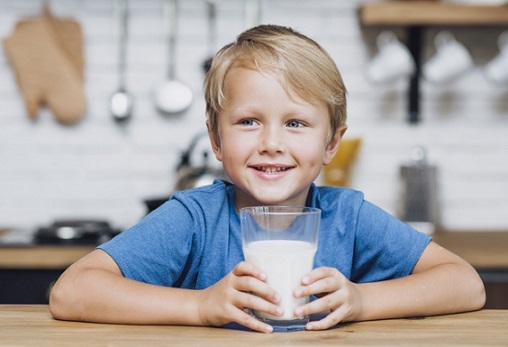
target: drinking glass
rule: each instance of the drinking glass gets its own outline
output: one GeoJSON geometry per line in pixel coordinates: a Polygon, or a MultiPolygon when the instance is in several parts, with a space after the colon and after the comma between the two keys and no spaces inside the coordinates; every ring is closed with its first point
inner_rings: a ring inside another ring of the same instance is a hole
{"type": "Polygon", "coordinates": [[[292,293],[301,283],[302,278],[312,270],[317,247],[321,210],[316,208],[292,206],[255,206],[241,209],[240,213],[243,251],[246,261],[259,267],[267,276],[267,283],[280,294],[282,299],[280,304],[284,310],[284,315],[280,317],[252,309],[250,313],[260,320],[273,326],[275,331],[283,331],[304,330],[309,317],[297,317],[294,313],[295,308],[309,302],[309,297],[295,298],[292,293]]]}

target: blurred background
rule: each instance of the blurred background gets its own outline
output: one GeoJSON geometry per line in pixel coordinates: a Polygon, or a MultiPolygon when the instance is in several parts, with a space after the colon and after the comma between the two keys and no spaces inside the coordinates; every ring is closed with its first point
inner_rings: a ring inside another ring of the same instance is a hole
{"type": "MultiPolygon", "coordinates": [[[[120,53],[122,2],[98,0],[0,0],[0,37],[4,41],[15,34],[17,23],[28,18],[43,16],[45,3],[55,19],[75,21],[81,29],[83,68],[82,94],[62,96],[72,106],[73,97],[84,97],[86,107],[83,113],[70,113],[66,121],[59,120],[53,108],[42,105],[33,119],[29,117],[24,104],[24,92],[17,84],[17,77],[37,72],[37,63],[44,60],[52,71],[63,68],[44,48],[24,51],[19,54],[32,55],[32,70],[21,71],[9,57],[5,43],[0,47],[0,228],[34,228],[61,219],[102,219],[121,229],[131,226],[147,213],[146,200],[164,198],[172,193],[178,180],[177,168],[193,140],[195,145],[191,166],[216,166],[215,159],[209,152],[207,139],[198,137],[206,129],[202,84],[204,76],[203,64],[216,49],[233,40],[241,31],[257,23],[271,23],[291,26],[319,42],[331,55],[341,71],[348,90],[348,139],[362,140],[348,166],[348,185],[365,193],[367,199],[395,215],[401,195],[400,167],[410,163],[413,147],[420,146],[426,150],[429,165],[437,167],[437,190],[441,226],[455,230],[495,230],[508,228],[508,84],[496,84],[486,79],[483,67],[499,53],[498,38],[508,25],[467,26],[428,26],[422,33],[422,61],[426,61],[435,53],[434,38],[441,30],[449,30],[470,52],[474,64],[457,79],[437,85],[420,78],[420,119],[416,124],[408,121],[408,77],[380,83],[372,83],[366,76],[367,66],[378,52],[376,40],[382,28],[375,26],[362,26],[358,15],[362,0],[263,0],[258,2],[234,0],[215,1],[215,24],[210,25],[210,3],[204,0],[178,1],[173,61],[175,69],[174,78],[190,88],[193,97],[190,106],[177,114],[163,114],[157,110],[154,92],[166,77],[168,66],[168,12],[163,0],[128,0],[126,52],[120,53]],[[111,97],[119,88],[119,54],[125,56],[125,88],[134,99],[129,120],[117,122],[110,112],[111,97]]],[[[387,26],[403,43],[408,38],[404,26],[387,26]]],[[[44,83],[58,80],[41,75],[44,83]]]]}
{"type": "Polygon", "coordinates": [[[508,8],[503,0],[398,1],[328,0],[83,0],[0,0],[0,213],[0,303],[46,303],[53,283],[66,267],[104,241],[131,226],[177,190],[209,183],[224,174],[211,152],[205,132],[205,108],[202,89],[206,63],[214,52],[246,29],[262,22],[290,26],[319,42],[333,57],[343,76],[348,92],[348,130],[337,157],[316,182],[345,186],[364,191],[366,199],[433,236],[434,240],[465,258],[478,269],[487,289],[487,308],[508,308],[508,31],[508,8]],[[496,60],[497,69],[486,69],[496,60]]]}

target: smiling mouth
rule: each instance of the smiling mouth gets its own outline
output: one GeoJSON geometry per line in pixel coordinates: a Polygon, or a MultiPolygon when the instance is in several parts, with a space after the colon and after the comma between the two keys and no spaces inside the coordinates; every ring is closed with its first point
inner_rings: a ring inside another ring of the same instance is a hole
{"type": "Polygon", "coordinates": [[[276,167],[258,166],[257,166],[252,167],[258,171],[260,171],[269,174],[273,174],[283,172],[288,170],[292,168],[293,167],[276,167]]]}

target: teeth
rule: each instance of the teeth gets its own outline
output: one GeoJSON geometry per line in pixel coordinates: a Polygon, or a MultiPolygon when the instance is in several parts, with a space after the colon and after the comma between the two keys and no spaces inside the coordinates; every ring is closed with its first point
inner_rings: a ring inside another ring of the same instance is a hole
{"type": "Polygon", "coordinates": [[[269,174],[279,173],[278,172],[284,171],[288,168],[280,167],[257,167],[257,171],[258,170],[262,171],[269,174]]]}

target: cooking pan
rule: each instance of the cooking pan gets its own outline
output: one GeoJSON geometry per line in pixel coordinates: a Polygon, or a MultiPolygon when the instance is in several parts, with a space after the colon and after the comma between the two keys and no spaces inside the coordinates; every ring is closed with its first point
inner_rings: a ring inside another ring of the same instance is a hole
{"type": "Polygon", "coordinates": [[[120,233],[120,230],[112,228],[108,222],[103,220],[73,219],[67,220],[58,220],[49,226],[39,228],[34,235],[35,242],[39,244],[99,244],[108,240],[120,233]]]}

